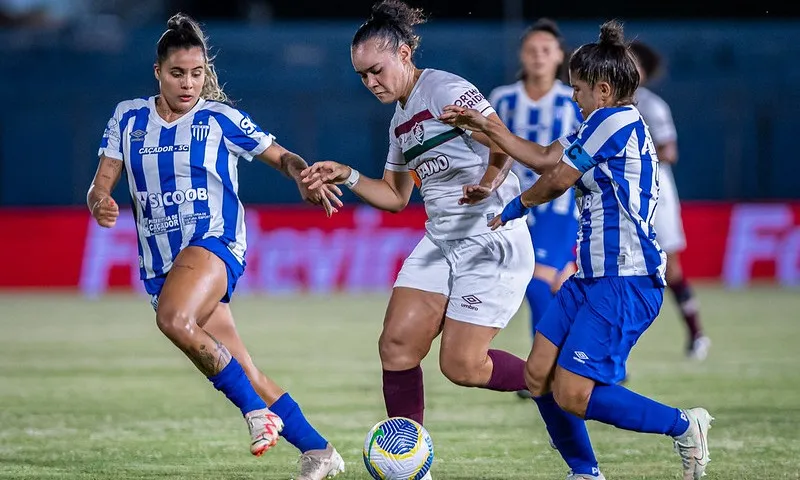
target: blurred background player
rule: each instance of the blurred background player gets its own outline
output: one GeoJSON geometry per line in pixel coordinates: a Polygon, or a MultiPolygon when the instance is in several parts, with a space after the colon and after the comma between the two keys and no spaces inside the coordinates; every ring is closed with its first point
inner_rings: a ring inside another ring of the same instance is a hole
{"type": "Polygon", "coordinates": [[[633,346],[657,317],[664,297],[666,257],[657,242],[652,216],[658,201],[657,157],[646,126],[632,101],[640,79],[632,53],[624,42],[622,25],[614,20],[602,24],[598,42],[580,46],[570,58],[569,67],[574,97],[586,119],[578,130],[545,147],[518,137],[502,125],[489,121],[475,110],[452,105],[446,107],[442,121],[485,133],[511,156],[543,174],[540,180],[510,203],[490,222],[494,229],[527,214],[529,208],[550,201],[576,184],[580,191],[581,215],[577,273],[565,282],[538,327],[527,363],[526,379],[552,439],[571,471],[569,479],[602,480],[583,419],[599,421],[622,429],[671,436],[683,463],[683,480],[700,480],[709,461],[707,433],[713,419],[704,408],[680,409],[648,399],[618,384],[624,377],[627,358],[633,346]]]}
{"type": "Polygon", "coordinates": [[[667,255],[666,280],[687,328],[688,336],[686,351],[688,357],[697,360],[704,360],[711,345],[710,339],[704,335],[699,315],[699,305],[693,290],[684,276],[679,253],[685,249],[686,243],[680,211],[680,202],[671,166],[678,162],[677,134],[670,108],[662,98],[643,86],[657,79],[664,69],[660,55],[648,45],[637,40],[631,43],[631,49],[636,59],[641,82],[635,96],[636,106],[648,127],[656,149],[659,161],[659,199],[654,221],[658,242],[667,255]]]}
{"type": "Polygon", "coordinates": [[[383,371],[383,391],[388,417],[404,416],[422,423],[424,407],[423,375],[420,365],[435,338],[442,333],[439,361],[442,373],[455,384],[501,391],[517,391],[524,388],[524,361],[508,352],[488,349],[491,341],[518,311],[535,264],[529,234],[523,221],[512,222],[499,231],[491,232],[486,222],[520,191],[517,178],[510,170],[513,161],[493,144],[487,149],[488,139],[437,121],[443,107],[454,102],[481,110],[481,114],[500,122],[491,105],[470,82],[449,72],[431,69],[418,69],[411,58],[419,40],[412,27],[423,21],[422,12],[396,0],[388,0],[374,5],[371,17],[357,31],[352,42],[352,63],[364,84],[383,104],[397,103],[389,131],[389,150],[382,179],[368,178],[349,166],[333,162],[317,162],[303,173],[313,190],[326,183],[344,184],[368,204],[382,210],[398,212],[407,206],[416,180],[428,215],[425,235],[405,261],[393,287],[378,345],[383,371]]]}
{"type": "Polygon", "coordinates": [[[141,277],[152,300],[158,327],[244,415],[252,437],[251,454],[259,456],[276,443],[280,434],[301,451],[300,480],[319,480],[344,470],[344,462],[334,448],[308,423],[295,400],[256,368],[236,330],[228,302],[244,269],[246,244],[243,206],[238,197],[237,160],[255,157],[296,180],[303,199],[324,207],[328,216],[337,211],[331,202],[341,206],[335,186],[310,192],[298,177],[307,164],[302,158],[277,144],[272,135],[261,130],[245,113],[228,106],[209,56],[205,36],[196,21],[179,13],[168,20],[168,28],[158,41],[155,75],[159,83],[159,95],[120,102],[105,131],[99,152],[100,163],[87,197],[88,206],[100,226],[112,228],[120,212],[110,194],[126,169],[138,233],[141,277]]]}
{"type": "MultiPolygon", "coordinates": [[[[557,23],[544,17],[528,28],[522,36],[519,53],[521,67],[520,78],[517,82],[494,89],[488,99],[510,131],[521,137],[546,146],[563,135],[574,132],[583,120],[578,107],[572,99],[573,90],[559,79],[565,57],[564,40],[557,23]]],[[[536,326],[565,277],[574,272],[575,251],[578,227],[574,189],[568,189],[564,194],[552,201],[533,208],[527,218],[535,253],[536,265],[526,291],[526,296],[530,309],[531,335],[535,333],[536,326]]],[[[529,189],[540,176],[519,162],[514,162],[513,170],[519,178],[522,190],[529,189]]],[[[516,392],[521,398],[530,398],[530,392],[526,389],[516,392]]]]}

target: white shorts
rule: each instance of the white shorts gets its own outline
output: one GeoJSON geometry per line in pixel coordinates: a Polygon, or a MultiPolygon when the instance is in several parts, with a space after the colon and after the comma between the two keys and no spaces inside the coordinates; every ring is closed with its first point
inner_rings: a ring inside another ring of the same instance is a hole
{"type": "Polygon", "coordinates": [[[660,167],[659,178],[659,197],[654,219],[654,225],[656,233],[656,239],[664,252],[669,253],[680,252],[686,247],[686,243],[680,211],[680,203],[671,168],[667,167],[660,167]]]}
{"type": "Polygon", "coordinates": [[[426,235],[418,244],[403,264],[394,286],[411,288],[446,295],[449,299],[446,316],[455,320],[489,327],[504,328],[520,307],[533,272],[535,261],[530,233],[523,222],[516,227],[457,240],[435,240],[426,235]]]}

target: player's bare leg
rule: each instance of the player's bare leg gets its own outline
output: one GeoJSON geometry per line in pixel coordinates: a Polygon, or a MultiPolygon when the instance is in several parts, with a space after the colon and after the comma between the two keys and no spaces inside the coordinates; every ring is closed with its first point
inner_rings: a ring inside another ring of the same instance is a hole
{"type": "Polygon", "coordinates": [[[452,382],[461,386],[485,388],[497,391],[516,391],[525,388],[525,361],[505,351],[489,349],[491,341],[500,332],[499,328],[478,325],[452,319],[448,317],[445,321],[442,333],[440,356],[440,366],[443,374],[452,382]]]}
{"type": "Polygon", "coordinates": [[[385,316],[382,332],[379,339],[379,351],[383,372],[383,391],[388,417],[402,416],[423,423],[424,403],[424,390],[422,372],[420,364],[428,353],[434,340],[441,330],[448,299],[443,295],[405,287],[394,287],[385,316]]]}
{"type": "Polygon", "coordinates": [[[269,410],[253,388],[238,361],[234,359],[224,344],[200,327],[215,311],[227,289],[227,270],[222,260],[212,253],[200,247],[186,247],[177,257],[166,279],[160,295],[156,313],[157,326],[177,347],[181,349],[202,373],[240,409],[246,420],[251,434],[251,453],[258,456],[275,444],[283,426],[280,419],[269,410]]]}
{"type": "Polygon", "coordinates": [[[678,307],[682,318],[687,328],[688,338],[686,352],[689,358],[702,361],[706,358],[712,341],[704,335],[702,325],[699,318],[699,305],[693,290],[684,277],[679,252],[667,253],[666,280],[678,307]]]}
{"type": "Polygon", "coordinates": [[[292,411],[284,415],[286,399],[290,398],[281,387],[257,368],[237,331],[229,304],[219,303],[214,312],[202,326],[205,330],[223,343],[242,366],[252,385],[266,404],[285,419],[282,435],[301,451],[300,470],[297,480],[317,480],[333,476],[344,471],[345,466],[343,459],[333,446],[322,438],[304,418],[298,406],[291,405],[292,411]]]}

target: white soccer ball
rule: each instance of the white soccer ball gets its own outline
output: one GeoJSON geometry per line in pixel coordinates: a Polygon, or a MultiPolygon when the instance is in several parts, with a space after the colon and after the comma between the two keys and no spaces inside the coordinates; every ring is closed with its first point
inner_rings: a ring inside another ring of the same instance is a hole
{"type": "Polygon", "coordinates": [[[433,462],[434,456],[434,449],[432,440],[426,429],[418,423],[410,419],[399,417],[394,417],[379,422],[370,430],[366,437],[363,452],[363,459],[367,470],[375,480],[420,480],[427,474],[433,462]]]}

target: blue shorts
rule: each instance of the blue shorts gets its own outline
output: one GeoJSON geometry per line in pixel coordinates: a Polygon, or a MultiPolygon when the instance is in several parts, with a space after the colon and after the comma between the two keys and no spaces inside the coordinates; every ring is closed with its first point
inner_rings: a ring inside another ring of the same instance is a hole
{"type": "Polygon", "coordinates": [[[571,210],[566,214],[555,213],[552,209],[548,208],[543,210],[533,209],[531,213],[533,217],[529,228],[533,242],[536,264],[548,266],[560,271],[564,269],[570,262],[576,261],[576,249],[578,230],[578,221],[574,216],[571,210]]]}
{"type": "MultiPolygon", "coordinates": [[[[211,237],[202,239],[192,240],[187,246],[195,246],[204,248],[217,256],[225,263],[227,272],[227,291],[220,301],[229,304],[237,283],[244,271],[244,265],[232,254],[223,241],[217,237],[211,237]]],[[[158,299],[168,274],[168,273],[153,278],[144,280],[144,286],[147,293],[151,295],[151,303],[154,309],[157,309],[158,299]]]]}
{"type": "Polygon", "coordinates": [[[646,276],[628,277],[605,277],[586,279],[573,277],[565,282],[537,326],[539,332],[560,348],[558,364],[565,369],[603,384],[615,384],[624,379],[626,374],[625,366],[629,353],[640,337],[656,318],[662,305],[664,289],[653,277],[646,276]]]}

